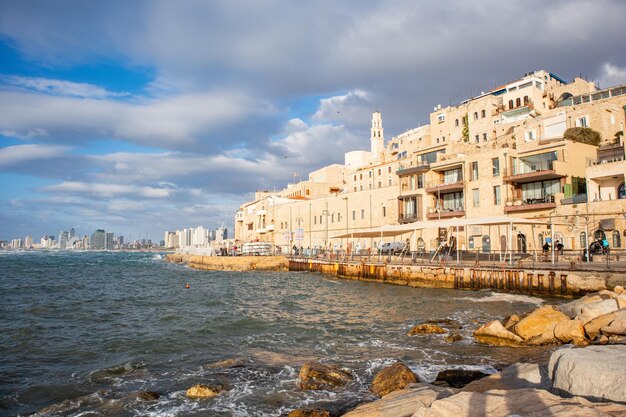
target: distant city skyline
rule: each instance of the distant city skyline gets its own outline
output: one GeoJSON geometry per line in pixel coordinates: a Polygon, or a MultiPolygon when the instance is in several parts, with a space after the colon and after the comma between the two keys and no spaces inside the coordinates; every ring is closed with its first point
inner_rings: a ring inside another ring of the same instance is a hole
{"type": "Polygon", "coordinates": [[[370,116],[375,109],[384,113],[386,139],[428,122],[427,116],[434,106],[456,103],[534,70],[548,68],[566,81],[580,74],[604,87],[626,81],[626,24],[626,3],[618,0],[502,2],[497,0],[456,2],[358,1],[255,4],[226,1],[177,3],[159,0],[149,2],[0,0],[0,240],[36,238],[73,227],[76,231],[121,230],[127,239],[163,239],[163,230],[178,230],[193,224],[234,229],[233,219],[241,201],[250,201],[256,189],[282,189],[299,175],[342,160],[346,150],[369,149],[370,116]]]}

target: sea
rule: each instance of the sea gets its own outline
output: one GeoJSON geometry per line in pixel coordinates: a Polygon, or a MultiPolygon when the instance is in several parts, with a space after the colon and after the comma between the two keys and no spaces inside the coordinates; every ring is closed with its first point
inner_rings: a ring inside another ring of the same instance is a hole
{"type": "Polygon", "coordinates": [[[432,382],[442,369],[474,369],[492,373],[513,362],[545,362],[551,347],[518,348],[490,347],[477,344],[472,337],[473,330],[492,319],[529,311],[549,300],[527,296],[492,292],[413,288],[348,280],[306,272],[231,272],[201,271],[163,261],[163,254],[110,252],[24,252],[0,252],[0,415],[73,416],[279,416],[297,408],[326,408],[336,413],[375,398],[368,390],[375,373],[398,360],[406,363],[423,381],[432,382]],[[320,361],[351,369],[356,381],[337,391],[303,391],[298,388],[298,371],[306,361],[320,361]],[[446,342],[443,335],[406,336],[411,327],[426,320],[453,320],[460,326],[461,342],[446,342]],[[221,386],[225,392],[208,400],[187,399],[185,391],[196,383],[221,386]],[[144,390],[159,393],[159,399],[147,402],[136,395],[144,390]]]}

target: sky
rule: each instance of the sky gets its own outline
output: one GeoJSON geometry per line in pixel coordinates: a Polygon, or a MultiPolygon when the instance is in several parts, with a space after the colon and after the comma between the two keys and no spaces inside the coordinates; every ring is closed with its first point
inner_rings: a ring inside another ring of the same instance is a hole
{"type": "Polygon", "coordinates": [[[376,1],[190,0],[179,1],[63,0],[0,0],[0,240],[53,235],[73,227],[82,235],[103,227],[130,240],[146,238],[161,241],[164,231],[199,225],[217,229],[222,223],[232,231],[234,215],[240,204],[253,198],[254,190],[284,188],[291,180],[306,179],[309,172],[331,163],[342,163],[345,151],[368,148],[372,111],[381,110],[386,139],[427,122],[433,106],[454,104],[540,68],[569,81],[579,74],[605,87],[626,82],[626,2],[619,0],[481,0],[435,1],[403,0],[376,1]]]}

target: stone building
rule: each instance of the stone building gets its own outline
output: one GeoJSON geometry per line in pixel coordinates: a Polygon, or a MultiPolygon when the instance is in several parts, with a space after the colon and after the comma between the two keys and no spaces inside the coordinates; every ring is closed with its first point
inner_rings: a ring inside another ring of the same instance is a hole
{"type": "Polygon", "coordinates": [[[381,112],[373,112],[369,151],[347,152],[344,165],[332,165],[311,173],[308,178],[277,192],[256,192],[254,200],[243,204],[235,216],[235,239],[240,242],[268,241],[288,252],[293,247],[338,249],[373,248],[380,244],[380,239],[334,238],[387,225],[432,221],[432,228],[400,237],[431,251],[439,242],[438,221],[453,218],[482,218],[490,216],[510,216],[545,220],[546,226],[517,225],[512,236],[489,226],[468,227],[459,231],[459,246],[469,250],[498,251],[508,248],[518,251],[538,250],[549,238],[561,240],[566,249],[581,250],[597,237],[607,238],[613,248],[621,248],[626,226],[625,163],[623,133],[625,121],[626,85],[598,90],[594,84],[578,78],[568,83],[547,71],[538,71],[453,106],[434,106],[429,125],[411,129],[385,142],[381,112]],[[582,139],[578,135],[589,131],[569,128],[590,128],[599,133],[600,143],[582,139]]]}

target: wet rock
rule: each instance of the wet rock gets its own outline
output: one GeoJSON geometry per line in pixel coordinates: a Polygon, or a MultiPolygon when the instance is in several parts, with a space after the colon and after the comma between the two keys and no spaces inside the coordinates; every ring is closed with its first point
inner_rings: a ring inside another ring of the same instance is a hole
{"type": "Polygon", "coordinates": [[[541,366],[537,364],[523,363],[516,363],[505,368],[500,372],[472,382],[463,387],[463,391],[479,392],[483,392],[496,389],[501,390],[505,390],[525,388],[549,389],[551,385],[548,375],[547,367],[541,366]]]}
{"type": "Polygon", "coordinates": [[[378,372],[372,381],[371,392],[380,397],[382,397],[394,391],[406,388],[410,384],[418,382],[418,379],[414,372],[409,369],[406,365],[400,362],[398,362],[378,372]]]}
{"type": "Polygon", "coordinates": [[[605,327],[609,328],[615,321],[616,323],[614,329],[619,330],[622,326],[626,325],[626,308],[621,310],[617,310],[606,314],[601,315],[586,323],[584,326],[585,331],[589,338],[593,340],[601,333],[601,329],[605,327]]]}
{"type": "Polygon", "coordinates": [[[438,325],[447,329],[453,329],[458,330],[462,329],[462,327],[461,323],[455,320],[446,318],[447,319],[437,319],[427,320],[423,323],[430,324],[434,324],[438,325]]]}
{"type": "Polygon", "coordinates": [[[418,384],[418,386],[401,390],[395,391],[376,401],[364,404],[345,414],[344,417],[365,417],[396,416],[401,417],[410,416],[421,407],[429,407],[438,395],[436,391],[430,386],[423,384],[418,384]]]}
{"type": "Polygon", "coordinates": [[[554,329],[554,336],[559,340],[564,343],[569,343],[571,342],[578,345],[584,344],[586,342],[585,335],[585,331],[581,320],[565,320],[557,324],[554,329]]]}
{"type": "Polygon", "coordinates": [[[412,417],[475,417],[488,415],[490,417],[533,416],[568,417],[572,416],[583,417],[594,417],[623,415],[626,411],[626,406],[615,404],[596,404],[579,397],[569,398],[562,398],[547,391],[533,388],[525,388],[506,391],[502,390],[491,390],[483,393],[475,392],[463,392],[444,399],[434,401],[429,408],[419,408],[412,417]],[[606,413],[602,410],[612,410],[606,413]]]}
{"type": "Polygon", "coordinates": [[[330,417],[330,413],[326,410],[317,408],[315,409],[299,409],[291,411],[288,415],[288,417],[330,417]]]}
{"type": "Polygon", "coordinates": [[[607,300],[598,301],[587,305],[582,308],[581,313],[577,317],[585,325],[589,322],[600,316],[610,313],[619,309],[619,305],[615,299],[605,299],[607,300]]]}
{"type": "Polygon", "coordinates": [[[161,395],[156,392],[152,391],[141,391],[136,393],[136,397],[142,400],[147,401],[154,401],[159,399],[161,395]]]}
{"type": "Polygon", "coordinates": [[[451,343],[459,341],[463,339],[463,336],[459,335],[461,334],[457,332],[452,332],[444,338],[445,341],[451,343]]]}
{"type": "Polygon", "coordinates": [[[511,346],[516,347],[522,345],[523,341],[519,336],[509,331],[497,320],[489,322],[482,326],[474,332],[475,339],[480,343],[496,346],[511,346]]]}
{"type": "Polygon", "coordinates": [[[608,346],[591,346],[579,349],[560,349],[551,354],[549,365],[549,373],[555,388],[576,396],[583,396],[591,400],[606,400],[620,402],[626,402],[626,383],[624,383],[624,375],[626,375],[626,346],[620,345],[612,345],[608,346]]]}
{"type": "Polygon", "coordinates": [[[352,374],[347,370],[334,366],[322,364],[318,362],[310,362],[303,365],[299,373],[299,388],[305,390],[331,390],[341,387],[350,382],[354,379],[352,374]]]}
{"type": "Polygon", "coordinates": [[[440,386],[446,386],[454,388],[461,388],[473,381],[481,379],[490,375],[480,371],[473,370],[453,369],[451,370],[446,370],[439,372],[433,384],[440,386]]]}
{"type": "Polygon", "coordinates": [[[240,368],[244,367],[248,364],[246,359],[238,357],[234,358],[231,358],[218,361],[204,365],[205,369],[219,369],[240,368]]]}
{"type": "Polygon", "coordinates": [[[443,334],[447,333],[447,330],[435,324],[423,323],[415,326],[407,333],[408,336],[412,336],[420,334],[443,334]]]}
{"type": "Polygon", "coordinates": [[[212,387],[202,384],[197,384],[189,388],[186,392],[186,396],[189,398],[200,399],[213,397],[217,395],[222,391],[222,387],[212,387]]]}
{"type": "Polygon", "coordinates": [[[554,329],[559,322],[569,320],[568,316],[551,306],[544,306],[535,310],[530,314],[515,325],[513,329],[514,333],[521,337],[527,343],[537,345],[542,344],[561,343],[554,335],[554,329]]]}

